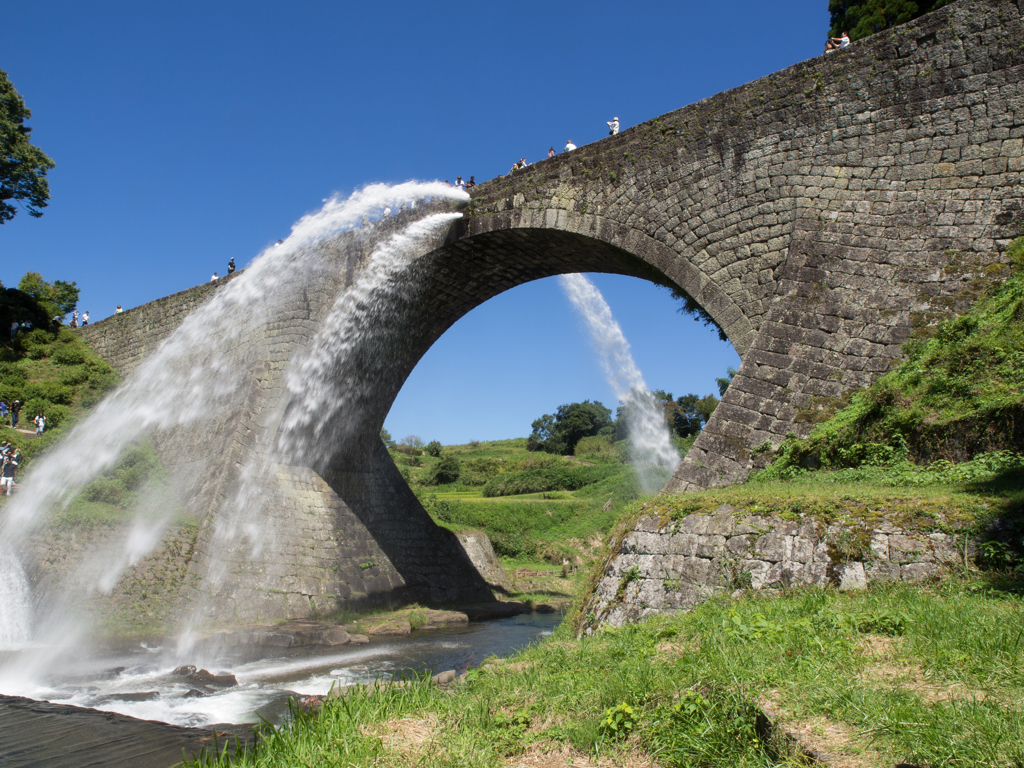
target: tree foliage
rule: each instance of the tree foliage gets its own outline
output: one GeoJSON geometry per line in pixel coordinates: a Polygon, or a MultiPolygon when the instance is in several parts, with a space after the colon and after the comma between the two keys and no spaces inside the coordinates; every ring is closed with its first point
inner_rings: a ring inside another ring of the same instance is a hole
{"type": "Polygon", "coordinates": [[[851,39],[856,40],[906,22],[949,4],[953,0],[853,0],[830,0],[829,9],[831,16],[831,35],[837,37],[844,31],[848,32],[851,39]]]}
{"type": "Polygon", "coordinates": [[[69,282],[58,280],[48,283],[39,272],[28,272],[21,278],[18,289],[39,303],[47,312],[50,318],[59,315],[65,315],[71,312],[76,308],[79,296],[79,290],[76,282],[69,282]]]}
{"type": "Polygon", "coordinates": [[[730,366],[731,367],[727,367],[727,373],[725,377],[716,378],[716,383],[719,389],[719,397],[724,397],[726,391],[737,373],[736,369],[730,366]]]}
{"type": "Polygon", "coordinates": [[[18,210],[9,201],[18,201],[24,204],[30,216],[37,217],[42,215],[41,208],[48,206],[49,190],[45,174],[56,165],[48,156],[30,142],[31,129],[24,124],[32,114],[4,71],[0,69],[0,224],[12,219],[18,210]]]}
{"type": "Polygon", "coordinates": [[[707,327],[711,327],[716,330],[719,340],[728,342],[728,338],[724,330],[720,325],[695,299],[686,292],[674,285],[662,285],[671,292],[673,298],[679,301],[683,305],[677,310],[682,314],[692,316],[695,321],[703,323],[707,327]]]}
{"type": "Polygon", "coordinates": [[[583,437],[593,436],[603,432],[611,433],[614,429],[610,410],[598,401],[591,402],[587,400],[580,403],[573,403],[560,406],[554,415],[546,414],[532,423],[532,432],[528,441],[528,447],[532,450],[540,449],[550,453],[569,455],[573,453],[576,445],[583,437]]]}

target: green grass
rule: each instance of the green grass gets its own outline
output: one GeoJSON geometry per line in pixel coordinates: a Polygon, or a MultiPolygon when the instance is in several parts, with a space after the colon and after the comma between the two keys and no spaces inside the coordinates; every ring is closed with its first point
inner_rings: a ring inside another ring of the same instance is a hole
{"type": "Polygon", "coordinates": [[[523,753],[549,753],[608,758],[617,764],[648,755],[664,766],[768,766],[801,764],[778,739],[758,728],[757,712],[767,707],[786,729],[801,730],[839,758],[882,767],[901,762],[944,766],[1019,765],[1024,761],[1024,665],[1020,664],[1024,622],[1020,598],[986,589],[980,582],[954,580],[932,590],[895,585],[848,596],[825,590],[792,591],[774,599],[757,597],[705,603],[692,612],[574,639],[561,633],[505,662],[487,663],[448,693],[419,682],[407,686],[357,691],[325,703],[318,715],[297,714],[294,722],[265,735],[259,747],[234,764],[241,766],[327,765],[501,766],[523,753]],[[418,734],[419,740],[400,739],[401,733],[418,734]]]}
{"type": "Polygon", "coordinates": [[[910,461],[917,464],[939,459],[960,462],[982,453],[1009,450],[1015,453],[1024,450],[1024,412],[1024,238],[1019,238],[1006,250],[1013,264],[1008,276],[1001,273],[988,281],[988,291],[977,299],[966,314],[943,322],[935,328],[921,327],[919,337],[903,346],[907,359],[864,391],[853,394],[848,401],[811,402],[794,420],[818,424],[807,439],[786,441],[772,465],[763,474],[774,478],[791,476],[810,469],[836,469],[869,466],[886,466],[910,461]]]}

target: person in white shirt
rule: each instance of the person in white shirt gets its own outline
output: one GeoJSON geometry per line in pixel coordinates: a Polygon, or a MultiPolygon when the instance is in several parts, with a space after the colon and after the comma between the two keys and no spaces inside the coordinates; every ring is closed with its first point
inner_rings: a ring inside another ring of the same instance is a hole
{"type": "Polygon", "coordinates": [[[848,47],[851,43],[848,32],[843,31],[839,38],[831,38],[831,41],[835,44],[841,49],[848,47]]]}
{"type": "Polygon", "coordinates": [[[566,142],[563,152],[568,152],[573,150],[577,148],[575,144],[574,145],[571,139],[566,142]]]}
{"type": "Polygon", "coordinates": [[[214,282],[218,280],[218,274],[217,272],[213,273],[213,274],[211,278],[211,282],[214,282]]]}
{"type": "Polygon", "coordinates": [[[609,127],[609,135],[612,136],[616,135],[619,131],[619,117],[614,117],[612,121],[606,122],[609,127]]]}

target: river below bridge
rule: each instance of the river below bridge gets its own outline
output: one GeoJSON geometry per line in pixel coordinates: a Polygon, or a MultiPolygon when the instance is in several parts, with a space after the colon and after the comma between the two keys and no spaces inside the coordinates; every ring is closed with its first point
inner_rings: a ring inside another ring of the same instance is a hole
{"type": "Polygon", "coordinates": [[[453,626],[354,646],[279,648],[263,648],[262,653],[241,658],[227,654],[195,660],[175,659],[170,649],[143,645],[76,663],[43,683],[11,687],[0,679],[0,693],[107,711],[181,726],[206,727],[216,724],[256,724],[262,719],[277,724],[287,716],[289,697],[325,694],[334,687],[450,670],[462,671],[479,665],[488,656],[507,656],[551,634],[561,620],[561,615],[536,613],[453,626]],[[192,685],[171,674],[178,664],[198,664],[215,673],[225,672],[235,675],[239,685],[197,696],[192,685]]]}

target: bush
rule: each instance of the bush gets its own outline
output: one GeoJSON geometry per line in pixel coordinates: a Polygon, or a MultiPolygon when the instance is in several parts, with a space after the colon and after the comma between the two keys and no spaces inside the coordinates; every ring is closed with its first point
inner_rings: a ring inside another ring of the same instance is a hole
{"type": "Polygon", "coordinates": [[[618,463],[623,461],[621,446],[614,444],[611,438],[606,436],[583,437],[576,446],[575,455],[579,460],[600,463],[618,463]]]}
{"type": "Polygon", "coordinates": [[[432,440],[427,444],[426,448],[427,454],[433,457],[438,457],[441,455],[443,447],[441,443],[436,440],[432,440]]]}
{"type": "Polygon", "coordinates": [[[51,357],[55,362],[61,365],[79,365],[85,363],[87,359],[87,353],[80,347],[67,344],[61,344],[52,352],[51,357]]]}
{"type": "Polygon", "coordinates": [[[621,471],[617,465],[602,465],[600,466],[564,466],[556,468],[509,473],[505,473],[493,478],[484,486],[483,493],[485,497],[507,496],[558,490],[577,490],[591,484],[597,483],[621,471]]]}
{"type": "Polygon", "coordinates": [[[458,459],[450,454],[442,457],[436,466],[434,470],[432,479],[434,484],[442,484],[453,483],[458,481],[461,469],[460,463],[458,459]]]}

